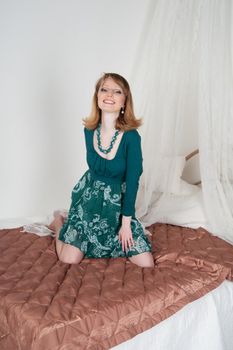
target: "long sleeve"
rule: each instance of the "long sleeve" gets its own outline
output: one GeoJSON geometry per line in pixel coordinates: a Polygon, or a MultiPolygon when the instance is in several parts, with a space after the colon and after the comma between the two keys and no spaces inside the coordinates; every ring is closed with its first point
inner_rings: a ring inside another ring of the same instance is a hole
{"type": "Polygon", "coordinates": [[[125,216],[135,216],[135,204],[138,188],[139,183],[139,179],[141,175],[143,170],[142,163],[141,138],[137,131],[135,130],[129,132],[126,148],[126,174],[125,178],[126,188],[123,199],[122,214],[125,216]]]}

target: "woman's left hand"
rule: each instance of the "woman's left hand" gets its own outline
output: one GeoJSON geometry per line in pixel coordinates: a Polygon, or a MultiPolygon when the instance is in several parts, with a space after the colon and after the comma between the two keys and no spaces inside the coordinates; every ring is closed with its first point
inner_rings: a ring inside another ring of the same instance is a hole
{"type": "Polygon", "coordinates": [[[121,226],[121,227],[119,231],[119,241],[121,241],[122,246],[122,250],[125,251],[130,250],[131,248],[134,244],[133,236],[132,235],[132,231],[130,226],[121,226]]]}

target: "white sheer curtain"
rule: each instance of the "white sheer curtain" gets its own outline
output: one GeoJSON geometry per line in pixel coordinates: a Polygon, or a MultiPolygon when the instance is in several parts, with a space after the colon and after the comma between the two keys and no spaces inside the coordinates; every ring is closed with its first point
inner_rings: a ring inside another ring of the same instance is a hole
{"type": "Polygon", "coordinates": [[[199,91],[199,136],[201,171],[202,176],[203,190],[206,210],[211,226],[213,232],[232,242],[233,242],[233,101],[232,54],[233,45],[232,36],[233,4],[231,0],[214,1],[210,0],[203,1],[203,8],[200,25],[200,61],[199,65],[200,69],[199,91]]]}
{"type": "Polygon", "coordinates": [[[232,101],[231,97],[232,85],[231,54],[231,1],[227,0],[218,1],[210,0],[160,0],[151,2],[147,22],[141,40],[132,76],[133,86],[137,111],[144,117],[144,125],[141,130],[144,159],[144,172],[141,179],[137,202],[137,215],[146,226],[156,221],[160,221],[194,227],[205,226],[215,233],[233,242],[232,200],[233,151],[230,136],[232,134],[232,101]],[[186,155],[196,143],[200,150],[202,184],[203,192],[199,187],[190,185],[181,179],[186,155]],[[173,215],[168,215],[166,211],[173,215]]]}

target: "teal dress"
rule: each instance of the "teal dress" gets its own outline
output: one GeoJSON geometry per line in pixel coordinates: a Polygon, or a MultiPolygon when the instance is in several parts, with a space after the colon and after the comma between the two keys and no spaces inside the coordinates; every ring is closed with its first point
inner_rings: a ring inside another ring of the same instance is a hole
{"type": "Polygon", "coordinates": [[[128,257],[142,253],[151,251],[151,244],[144,232],[142,225],[135,216],[135,203],[138,187],[139,179],[142,172],[142,164],[141,141],[140,136],[136,130],[132,130],[124,132],[114,159],[110,160],[105,159],[96,152],[93,143],[94,131],[84,128],[87,162],[89,168],[74,187],[71,196],[71,204],[67,219],[60,231],[59,238],[63,243],[70,244],[78,248],[83,252],[86,257],[93,258],[128,257]],[[132,216],[131,223],[131,228],[135,245],[131,249],[124,252],[119,241],[118,232],[121,227],[122,215],[127,216],[132,216]]]}

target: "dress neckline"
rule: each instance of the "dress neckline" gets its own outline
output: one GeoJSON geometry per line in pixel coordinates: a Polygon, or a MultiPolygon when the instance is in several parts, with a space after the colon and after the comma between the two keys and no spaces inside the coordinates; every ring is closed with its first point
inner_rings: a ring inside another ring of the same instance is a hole
{"type": "Polygon", "coordinates": [[[92,147],[95,153],[101,158],[107,161],[113,161],[117,156],[119,152],[119,150],[121,146],[123,139],[126,133],[125,131],[124,131],[119,144],[116,152],[114,158],[110,159],[105,158],[100,155],[96,150],[94,146],[94,139],[95,131],[96,129],[93,130],[92,141],[92,147]]]}

